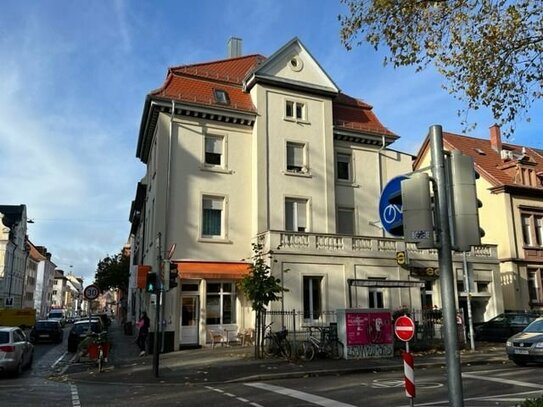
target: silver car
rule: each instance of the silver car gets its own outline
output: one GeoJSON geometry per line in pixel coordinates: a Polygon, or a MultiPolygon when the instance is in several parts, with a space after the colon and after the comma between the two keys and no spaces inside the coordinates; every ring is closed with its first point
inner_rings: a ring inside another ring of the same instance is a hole
{"type": "Polygon", "coordinates": [[[24,368],[31,367],[33,359],[33,353],[34,349],[32,344],[28,340],[24,332],[19,327],[10,327],[0,326],[0,373],[7,372],[13,373],[16,375],[20,375],[24,368]]]}
{"type": "Polygon", "coordinates": [[[521,332],[516,334],[508,339],[506,343],[506,351],[509,359],[519,366],[523,366],[529,363],[543,363],[543,317],[542,317],[535,320],[531,323],[521,332]]]}

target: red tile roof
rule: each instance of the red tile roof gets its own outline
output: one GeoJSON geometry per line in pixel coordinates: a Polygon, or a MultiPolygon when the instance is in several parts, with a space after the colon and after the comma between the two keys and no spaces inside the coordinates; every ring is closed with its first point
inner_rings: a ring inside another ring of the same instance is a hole
{"type": "Polygon", "coordinates": [[[165,82],[162,87],[152,92],[151,95],[180,101],[205,105],[212,105],[244,111],[255,111],[250,95],[242,90],[242,82],[245,75],[256,67],[265,58],[259,54],[206,63],[187,65],[170,68],[165,82]],[[214,89],[221,89],[227,92],[230,100],[230,105],[217,103],[214,96],[214,89]]]}
{"type": "MultiPolygon", "coordinates": [[[[264,56],[256,54],[241,57],[196,64],[173,67],[168,70],[167,77],[162,87],[151,92],[151,96],[153,96],[185,102],[251,112],[256,111],[251,99],[250,94],[243,91],[243,80],[265,60],[264,56]],[[214,96],[213,89],[223,89],[228,93],[230,100],[230,105],[216,103],[214,96]]],[[[383,126],[372,111],[372,106],[340,92],[333,102],[334,125],[338,128],[351,131],[390,136],[396,135],[383,126]]]]}
{"type": "Polygon", "coordinates": [[[346,130],[355,130],[391,136],[397,136],[383,126],[372,110],[372,106],[362,101],[339,92],[333,103],[333,109],[334,125],[338,128],[342,128],[346,130]]]}
{"type": "MultiPolygon", "coordinates": [[[[525,186],[514,182],[514,178],[515,172],[510,170],[511,166],[517,162],[516,159],[502,159],[501,154],[493,149],[489,139],[482,139],[445,132],[443,132],[443,137],[444,149],[449,150],[456,149],[473,158],[476,170],[495,187],[504,186],[526,187],[525,186]]],[[[523,162],[530,164],[530,168],[534,168],[536,173],[543,172],[543,156],[539,150],[512,144],[502,143],[502,150],[512,151],[515,157],[519,157],[524,152],[526,157],[523,162]]],[[[427,148],[428,144],[426,139],[425,145],[421,149],[427,148]]]]}

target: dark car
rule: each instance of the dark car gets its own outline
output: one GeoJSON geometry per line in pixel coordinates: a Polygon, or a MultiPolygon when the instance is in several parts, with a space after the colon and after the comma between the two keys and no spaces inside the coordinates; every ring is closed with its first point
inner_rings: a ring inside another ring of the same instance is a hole
{"type": "MultiPolygon", "coordinates": [[[[67,348],[69,352],[76,352],[78,348],[79,343],[88,335],[89,331],[89,319],[79,321],[75,322],[70,330],[68,338],[68,343],[67,348]]],[[[90,326],[92,333],[101,333],[104,329],[101,320],[97,319],[91,319],[90,326]]]]}
{"type": "Polygon", "coordinates": [[[30,339],[33,343],[37,343],[41,341],[51,341],[57,343],[61,343],[63,339],[63,329],[60,322],[56,320],[38,320],[30,333],[30,339]]]}
{"type": "Polygon", "coordinates": [[[515,335],[508,339],[506,343],[506,351],[509,359],[519,366],[523,366],[529,363],[543,363],[543,318],[538,318],[525,328],[522,332],[515,335]]]}
{"type": "Polygon", "coordinates": [[[494,318],[475,327],[475,339],[479,341],[504,342],[513,335],[520,332],[539,316],[539,314],[533,312],[517,311],[519,312],[514,311],[510,312],[506,312],[497,316],[494,318]]]}
{"type": "Polygon", "coordinates": [[[99,318],[102,322],[103,325],[106,330],[108,329],[111,323],[111,321],[107,313],[99,313],[97,314],[92,314],[91,318],[99,318]]]}

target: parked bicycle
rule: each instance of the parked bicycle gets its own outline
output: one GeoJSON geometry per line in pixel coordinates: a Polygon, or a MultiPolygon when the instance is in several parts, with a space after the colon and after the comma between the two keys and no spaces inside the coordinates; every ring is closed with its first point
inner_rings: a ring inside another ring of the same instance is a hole
{"type": "Polygon", "coordinates": [[[312,326],[314,327],[309,327],[309,335],[308,339],[300,343],[297,349],[297,357],[306,361],[310,361],[314,359],[316,354],[320,354],[326,357],[337,360],[343,358],[344,350],[344,344],[337,339],[336,335],[331,335],[331,331],[330,327],[312,326]]]}
{"type": "Polygon", "coordinates": [[[89,357],[87,358],[97,361],[98,369],[99,372],[102,372],[104,364],[107,362],[111,345],[110,341],[108,339],[106,331],[99,333],[90,333],[82,342],[79,346],[83,349],[82,354],[89,357]]]}
{"type": "Polygon", "coordinates": [[[266,326],[264,330],[263,347],[263,351],[266,356],[280,356],[290,360],[291,354],[291,347],[289,342],[287,338],[288,330],[284,327],[279,331],[272,331],[271,325],[274,323],[272,322],[266,326]]]}

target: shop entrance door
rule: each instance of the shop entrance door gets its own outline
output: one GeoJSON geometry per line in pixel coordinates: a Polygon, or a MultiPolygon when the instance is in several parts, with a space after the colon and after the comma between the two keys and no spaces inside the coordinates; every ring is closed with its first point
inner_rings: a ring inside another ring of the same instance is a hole
{"type": "Polygon", "coordinates": [[[198,313],[199,305],[199,297],[196,295],[187,295],[181,297],[181,319],[180,323],[181,327],[181,336],[180,334],[181,345],[199,345],[198,337],[199,317],[198,313]]]}

